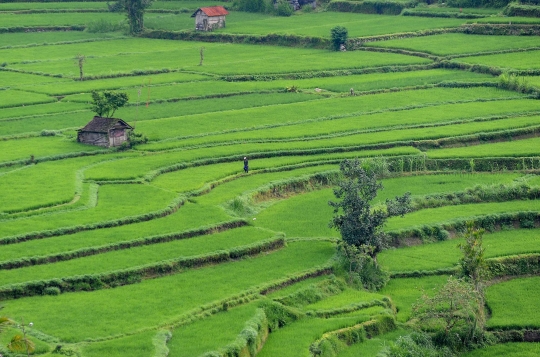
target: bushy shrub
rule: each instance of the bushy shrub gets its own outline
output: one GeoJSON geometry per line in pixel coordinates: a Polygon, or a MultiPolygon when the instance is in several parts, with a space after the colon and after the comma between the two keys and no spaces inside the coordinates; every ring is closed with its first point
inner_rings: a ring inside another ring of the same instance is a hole
{"type": "Polygon", "coordinates": [[[509,4],[512,0],[448,0],[447,6],[452,7],[463,7],[467,8],[480,7],[498,7],[502,8],[509,4]]]}
{"type": "Polygon", "coordinates": [[[517,91],[521,93],[527,93],[530,89],[528,82],[525,78],[512,73],[504,72],[499,77],[499,84],[498,82],[499,87],[506,89],[511,90],[517,91]]]}
{"type": "Polygon", "coordinates": [[[44,289],[44,294],[47,295],[51,295],[55,296],[56,295],[60,295],[61,291],[58,287],[48,287],[44,289]]]}
{"type": "Polygon", "coordinates": [[[439,349],[435,347],[428,334],[421,332],[415,332],[407,335],[399,337],[396,342],[391,344],[383,349],[383,351],[378,355],[386,357],[415,357],[419,356],[426,357],[450,357],[455,355],[447,348],[439,349]]]}
{"type": "Polygon", "coordinates": [[[310,13],[314,11],[314,9],[313,5],[309,4],[308,4],[301,6],[301,11],[304,13],[310,13]]]}
{"type": "Polygon", "coordinates": [[[489,343],[489,337],[485,334],[483,329],[485,322],[484,302],[482,294],[476,289],[474,285],[464,280],[450,277],[445,285],[432,297],[428,296],[424,293],[420,299],[413,305],[412,314],[412,320],[417,328],[429,334],[434,345],[440,348],[447,348],[453,352],[457,353],[480,347],[489,343]]]}
{"type": "Polygon", "coordinates": [[[382,289],[386,285],[390,278],[389,273],[381,269],[380,267],[370,255],[361,248],[359,250],[355,245],[350,245],[343,241],[340,241],[338,245],[338,256],[342,267],[346,272],[349,284],[357,287],[364,288],[368,290],[375,291],[382,289]]]}
{"type": "Polygon", "coordinates": [[[296,309],[289,307],[283,305],[279,303],[274,301],[266,300],[261,305],[261,307],[264,311],[266,315],[268,320],[268,324],[270,331],[272,331],[285,326],[304,317],[304,314],[300,311],[296,309]]]}
{"type": "Polygon", "coordinates": [[[278,0],[277,5],[276,12],[278,16],[283,16],[288,17],[292,15],[294,11],[294,10],[290,4],[287,0],[278,0]]]}
{"type": "Polygon", "coordinates": [[[339,26],[337,26],[331,29],[331,40],[333,48],[335,51],[339,51],[341,46],[342,45],[343,45],[347,42],[348,36],[348,31],[345,27],[339,26]]]}
{"type": "Polygon", "coordinates": [[[148,139],[144,134],[136,132],[135,130],[132,130],[128,132],[128,139],[126,142],[122,143],[121,149],[126,149],[131,148],[137,145],[144,144],[148,142],[148,139]]]}
{"type": "Polygon", "coordinates": [[[127,29],[125,22],[121,21],[120,22],[108,21],[104,19],[100,19],[98,20],[89,22],[86,27],[86,31],[92,33],[101,33],[121,31],[127,29]]]}
{"type": "Polygon", "coordinates": [[[233,7],[234,7],[241,11],[250,12],[261,12],[263,13],[267,11],[266,6],[267,8],[265,1],[263,0],[239,0],[234,2],[233,7]]]}
{"type": "Polygon", "coordinates": [[[56,135],[56,131],[54,130],[45,130],[45,129],[40,132],[40,136],[54,136],[56,135]]]}

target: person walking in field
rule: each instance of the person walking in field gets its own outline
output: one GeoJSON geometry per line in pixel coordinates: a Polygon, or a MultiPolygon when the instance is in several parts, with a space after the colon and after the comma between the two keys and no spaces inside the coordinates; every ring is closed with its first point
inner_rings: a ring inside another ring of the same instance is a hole
{"type": "Polygon", "coordinates": [[[244,172],[247,173],[248,173],[249,170],[248,161],[247,157],[244,157],[244,172]]]}

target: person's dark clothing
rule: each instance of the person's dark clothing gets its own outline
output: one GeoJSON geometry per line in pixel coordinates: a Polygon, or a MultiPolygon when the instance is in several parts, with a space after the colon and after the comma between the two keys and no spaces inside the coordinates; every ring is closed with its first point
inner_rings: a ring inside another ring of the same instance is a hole
{"type": "Polygon", "coordinates": [[[245,173],[248,173],[249,170],[248,161],[245,157],[244,162],[244,169],[245,173]]]}

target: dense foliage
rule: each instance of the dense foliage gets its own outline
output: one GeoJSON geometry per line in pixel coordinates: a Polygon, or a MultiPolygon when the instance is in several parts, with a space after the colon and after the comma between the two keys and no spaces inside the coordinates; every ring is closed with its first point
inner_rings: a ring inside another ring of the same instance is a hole
{"type": "Polygon", "coordinates": [[[339,51],[342,45],[345,45],[347,41],[348,37],[348,30],[344,27],[340,26],[336,26],[331,29],[331,39],[334,51],[339,51]]]}
{"type": "Polygon", "coordinates": [[[329,226],[340,232],[342,238],[346,243],[360,247],[364,245],[370,248],[368,255],[374,258],[387,244],[388,238],[383,228],[389,213],[395,215],[402,215],[410,211],[410,198],[408,193],[393,200],[386,200],[386,209],[372,207],[372,202],[383,187],[381,183],[377,181],[377,172],[373,169],[363,166],[360,160],[356,159],[352,160],[344,160],[340,165],[340,171],[343,177],[334,190],[334,194],[338,201],[329,201],[329,205],[334,208],[334,216],[329,226]]]}
{"type": "Polygon", "coordinates": [[[103,117],[112,117],[116,111],[118,109],[126,105],[129,99],[127,93],[123,92],[107,91],[100,93],[96,91],[92,91],[92,109],[98,116],[103,117]]]}

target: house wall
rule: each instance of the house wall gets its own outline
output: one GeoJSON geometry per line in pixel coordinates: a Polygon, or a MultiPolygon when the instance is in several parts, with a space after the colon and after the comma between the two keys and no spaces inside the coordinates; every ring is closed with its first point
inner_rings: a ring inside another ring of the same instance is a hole
{"type": "Polygon", "coordinates": [[[208,31],[216,28],[220,28],[225,27],[225,16],[219,16],[209,17],[200,10],[196,15],[195,19],[196,29],[199,30],[208,31]]]}
{"type": "Polygon", "coordinates": [[[127,131],[123,129],[112,129],[109,134],[109,146],[113,147],[115,146],[119,146],[128,139],[127,135],[127,131]]]}
{"type": "Polygon", "coordinates": [[[82,143],[100,146],[107,147],[109,146],[109,140],[107,135],[103,133],[85,132],[79,132],[78,135],[77,141],[82,143]]]}

